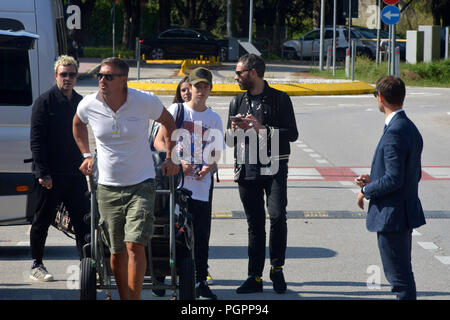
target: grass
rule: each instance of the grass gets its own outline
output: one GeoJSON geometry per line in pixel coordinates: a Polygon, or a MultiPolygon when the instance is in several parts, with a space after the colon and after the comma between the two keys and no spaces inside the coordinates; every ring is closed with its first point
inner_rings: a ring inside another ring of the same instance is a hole
{"type": "MultiPolygon", "coordinates": [[[[431,63],[419,63],[414,65],[405,63],[400,63],[400,76],[407,86],[413,86],[450,87],[450,60],[441,60],[431,63]]],[[[355,64],[355,80],[360,80],[375,84],[380,77],[387,75],[387,62],[382,62],[377,68],[375,62],[375,61],[362,57],[357,57],[355,64]]],[[[320,71],[312,68],[311,73],[317,75],[333,78],[332,71],[320,71]]],[[[340,79],[345,79],[345,70],[342,68],[336,70],[336,74],[335,78],[340,79]]]]}

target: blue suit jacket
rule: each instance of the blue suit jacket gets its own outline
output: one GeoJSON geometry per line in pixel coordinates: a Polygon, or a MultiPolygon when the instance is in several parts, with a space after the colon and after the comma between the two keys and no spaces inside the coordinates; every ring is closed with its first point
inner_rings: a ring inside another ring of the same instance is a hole
{"type": "Polygon", "coordinates": [[[366,198],[370,200],[366,224],[368,230],[374,232],[404,231],[408,229],[416,228],[426,223],[424,213],[418,195],[418,184],[421,178],[421,154],[423,147],[423,141],[420,133],[412,121],[408,118],[404,112],[398,112],[391,120],[377,146],[372,163],[370,177],[372,182],[365,186],[364,192],[366,198]]]}

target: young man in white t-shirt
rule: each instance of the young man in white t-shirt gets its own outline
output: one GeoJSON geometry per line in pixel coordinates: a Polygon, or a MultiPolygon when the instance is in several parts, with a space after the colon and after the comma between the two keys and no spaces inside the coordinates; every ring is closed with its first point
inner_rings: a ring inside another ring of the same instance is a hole
{"type": "MultiPolygon", "coordinates": [[[[191,101],[183,103],[183,121],[181,127],[176,132],[177,144],[173,152],[181,159],[184,175],[184,187],[192,192],[192,198],[189,202],[188,209],[193,218],[194,240],[194,246],[197,286],[196,291],[198,299],[217,299],[216,295],[212,293],[207,284],[209,240],[211,225],[210,194],[211,176],[216,167],[216,161],[224,147],[223,130],[222,121],[219,115],[206,105],[206,101],[212,90],[212,74],[208,69],[199,67],[190,72],[188,81],[191,85],[191,101]]],[[[174,104],[167,109],[175,118],[180,105],[174,104]]],[[[164,136],[164,127],[161,131],[164,136]]]]}
{"type": "Polygon", "coordinates": [[[89,150],[87,123],[91,126],[96,142],[98,158],[98,181],[97,198],[100,216],[100,226],[108,235],[108,243],[111,253],[111,264],[121,299],[140,299],[146,267],[145,247],[149,242],[153,232],[155,185],[154,181],[155,173],[151,150],[148,145],[149,119],[160,121],[167,134],[166,140],[166,148],[169,152],[166,160],[162,166],[163,174],[174,175],[180,168],[172,162],[169,154],[175,144],[168,139],[175,128],[173,119],[156,96],[132,89],[127,87],[129,66],[119,58],[108,58],[102,61],[100,72],[97,75],[99,82],[99,91],[84,98],[79,104],[73,123],[74,138],[85,159],[79,169],[86,175],[92,174],[93,160],[89,150]]]}

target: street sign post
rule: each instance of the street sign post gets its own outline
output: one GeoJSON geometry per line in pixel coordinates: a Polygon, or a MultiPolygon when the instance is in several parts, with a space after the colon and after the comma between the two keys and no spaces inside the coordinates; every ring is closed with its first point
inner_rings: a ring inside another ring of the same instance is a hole
{"type": "MultiPolygon", "coordinates": [[[[389,26],[389,39],[390,37],[389,45],[389,49],[388,73],[391,75],[395,73],[395,64],[396,62],[394,58],[395,38],[395,26],[400,19],[401,13],[397,7],[393,5],[388,5],[382,10],[381,14],[381,18],[383,22],[389,26]]],[[[399,2],[394,0],[388,1],[389,0],[384,0],[385,3],[389,2],[395,3],[399,2]]]]}
{"type": "Polygon", "coordinates": [[[398,0],[383,0],[384,3],[388,5],[394,5],[398,3],[400,1],[398,0]]]}
{"type": "Polygon", "coordinates": [[[401,14],[399,9],[396,6],[390,5],[384,8],[381,13],[381,17],[382,21],[386,24],[391,25],[397,24],[400,19],[401,14]]]}

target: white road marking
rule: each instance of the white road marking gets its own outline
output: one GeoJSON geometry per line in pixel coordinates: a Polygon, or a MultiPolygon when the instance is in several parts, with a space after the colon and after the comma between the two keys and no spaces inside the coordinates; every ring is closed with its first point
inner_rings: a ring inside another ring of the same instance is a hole
{"type": "Polygon", "coordinates": [[[442,263],[446,265],[449,265],[450,263],[450,256],[436,256],[434,257],[442,263]]]}
{"type": "Polygon", "coordinates": [[[359,175],[364,174],[370,174],[370,172],[371,168],[350,168],[354,173],[355,171],[355,174],[359,176],[359,175]]]}
{"type": "Polygon", "coordinates": [[[414,229],[413,228],[412,236],[421,236],[421,233],[420,233],[414,229]]]}
{"type": "Polygon", "coordinates": [[[416,242],[423,248],[429,250],[434,250],[438,249],[438,246],[436,245],[432,242],[416,242]]]}
{"type": "Polygon", "coordinates": [[[314,150],[313,149],[305,148],[301,150],[304,150],[302,151],[309,153],[314,152],[314,150]]]}
{"type": "Polygon", "coordinates": [[[324,164],[328,164],[329,162],[327,160],[323,159],[316,159],[316,162],[319,163],[324,164]]]}
{"type": "Polygon", "coordinates": [[[318,154],[314,153],[310,153],[309,156],[313,158],[319,158],[322,157],[318,154]]]}
{"type": "Polygon", "coordinates": [[[435,178],[447,179],[450,178],[450,168],[433,167],[430,167],[426,168],[422,168],[423,172],[424,171],[431,176],[435,178]]]}
{"type": "Polygon", "coordinates": [[[347,186],[352,186],[355,184],[351,181],[339,181],[342,185],[347,186]]]}

